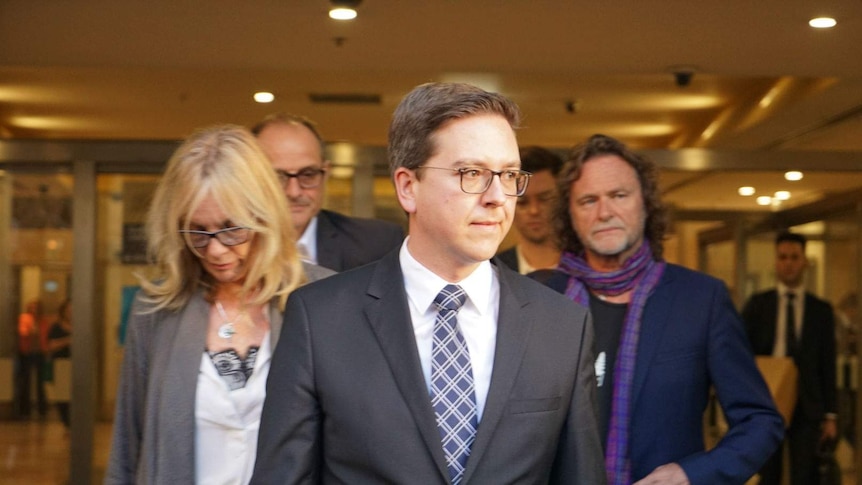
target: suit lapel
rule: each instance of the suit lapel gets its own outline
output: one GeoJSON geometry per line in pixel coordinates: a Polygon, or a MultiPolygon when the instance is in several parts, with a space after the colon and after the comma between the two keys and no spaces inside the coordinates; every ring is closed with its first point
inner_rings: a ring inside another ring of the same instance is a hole
{"type": "Polygon", "coordinates": [[[805,345],[806,342],[812,342],[818,340],[814,336],[818,331],[814,313],[815,304],[812,296],[810,296],[807,292],[802,294],[804,299],[802,326],[800,334],[800,340],[798,345],[800,349],[804,350],[810,348],[814,348],[805,345]]]}
{"type": "Polygon", "coordinates": [[[635,372],[632,391],[631,402],[636,403],[640,392],[643,387],[648,371],[658,349],[668,321],[668,313],[672,307],[675,292],[669,291],[667,287],[673,284],[673,277],[669,273],[669,267],[666,267],[658,285],[654,288],[653,293],[649,296],[641,318],[641,325],[636,358],[635,372]]]}
{"type": "Polygon", "coordinates": [[[765,351],[771,356],[775,345],[777,329],[777,320],[779,299],[777,290],[772,290],[766,294],[765,299],[766,306],[765,309],[765,317],[763,320],[764,324],[762,325],[765,342],[765,351]]]}
{"type": "Polygon", "coordinates": [[[338,232],[326,212],[322,210],[318,213],[317,220],[317,251],[318,265],[338,271],[342,271],[343,265],[342,251],[340,251],[337,238],[338,232]]]}
{"type": "Polygon", "coordinates": [[[420,433],[442,476],[447,482],[449,477],[435,416],[421,367],[405,291],[403,284],[403,277],[398,259],[398,251],[393,251],[379,261],[366,293],[371,297],[371,301],[365,306],[364,311],[394,377],[396,384],[413,416],[420,433]]]}
{"type": "Polygon", "coordinates": [[[491,381],[482,417],[467,465],[463,481],[467,484],[493,438],[493,434],[506,410],[506,406],[520,368],[530,332],[533,324],[533,319],[529,317],[529,301],[523,301],[516,291],[519,282],[515,278],[513,273],[497,264],[500,284],[500,298],[496,345],[491,381]]]}

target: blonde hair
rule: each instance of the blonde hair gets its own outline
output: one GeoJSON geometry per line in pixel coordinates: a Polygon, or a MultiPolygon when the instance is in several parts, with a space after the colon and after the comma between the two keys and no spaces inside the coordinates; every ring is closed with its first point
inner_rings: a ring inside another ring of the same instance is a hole
{"type": "Polygon", "coordinates": [[[212,196],[233,224],[251,229],[250,247],[246,266],[247,272],[240,295],[252,304],[264,304],[277,296],[280,310],[284,308],[288,294],[302,282],[304,276],[295,244],[295,235],[287,201],[273,169],[251,133],[241,126],[224,125],[201,130],[187,139],[172,156],[155,192],[146,223],[149,256],[156,266],[156,278],[141,280],[146,300],[153,305],[152,311],[163,309],[177,310],[183,307],[194,293],[204,288],[209,298],[214,289],[212,280],[179,230],[188,230],[191,216],[205,198],[212,196]]]}

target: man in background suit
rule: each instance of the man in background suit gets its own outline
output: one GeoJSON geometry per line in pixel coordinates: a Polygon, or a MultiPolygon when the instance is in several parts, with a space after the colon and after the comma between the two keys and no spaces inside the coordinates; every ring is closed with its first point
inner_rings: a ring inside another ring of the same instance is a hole
{"type": "Polygon", "coordinates": [[[601,431],[606,448],[606,467],[610,484],[742,484],[757,471],[777,447],[783,436],[782,422],[746,341],[743,326],[722,281],[664,261],[662,243],[666,227],[666,211],[660,199],[657,166],[609,136],[596,135],[573,149],[558,178],[559,203],[554,216],[564,250],[559,269],[548,280],[549,286],[590,307],[595,325],[597,359],[596,364],[601,431]],[[730,428],[714,448],[704,450],[703,417],[713,386],[730,428]]]}
{"type": "Polygon", "coordinates": [[[393,115],[389,135],[390,166],[399,202],[408,215],[409,235],[401,247],[378,262],[304,287],[291,294],[285,314],[285,334],[274,354],[262,419],[253,484],[338,483],[494,484],[527,483],[605,484],[595,410],[595,378],[592,363],[592,329],[585,309],[490,259],[511,225],[516,197],[523,193],[530,176],[521,170],[514,130],[520,118],[517,106],[505,97],[466,84],[434,83],[417,87],[404,98],[393,115]]]}
{"type": "MultiPolygon", "coordinates": [[[[755,354],[782,357],[792,357],[799,371],[798,398],[787,434],[790,453],[790,469],[791,483],[799,485],[817,483],[818,471],[817,450],[823,444],[837,438],[836,363],[833,310],[830,304],[805,291],[803,277],[807,262],[805,255],[806,240],[804,235],[785,232],[776,237],[776,267],[777,288],[753,295],[745,305],[742,313],[755,354]]],[[[780,448],[761,471],[761,485],[777,485],[781,483],[782,469],[782,449],[780,448]]]]}
{"type": "Polygon", "coordinates": [[[304,261],[339,271],[343,271],[375,261],[400,244],[404,236],[403,230],[396,224],[379,220],[349,217],[338,213],[322,209],[326,181],[330,163],[323,158],[323,141],[314,123],[304,117],[287,114],[273,114],[251,128],[262,148],[275,168],[290,204],[291,213],[296,231],[300,237],[297,243],[304,261]]]}
{"type": "Polygon", "coordinates": [[[519,242],[513,247],[499,254],[498,258],[514,270],[524,275],[540,269],[552,269],[557,267],[561,252],[556,241],[551,220],[551,210],[556,199],[556,177],[562,165],[562,160],[557,154],[538,146],[530,146],[520,149],[522,169],[532,174],[527,190],[524,195],[518,198],[514,219],[514,226],[519,236],[519,242]]]}

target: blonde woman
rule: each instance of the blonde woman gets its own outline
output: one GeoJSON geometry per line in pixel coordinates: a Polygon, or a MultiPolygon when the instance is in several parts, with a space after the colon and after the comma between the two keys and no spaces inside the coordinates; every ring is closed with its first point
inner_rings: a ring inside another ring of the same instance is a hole
{"type": "Polygon", "coordinates": [[[154,195],[147,222],[148,250],[158,269],[155,279],[144,281],[130,319],[115,416],[113,442],[105,483],[248,483],[254,464],[258,429],[271,355],[281,328],[281,313],[289,293],[307,279],[314,280],[332,273],[322,268],[301,264],[294,243],[295,237],[287,203],[272,167],[249,131],[237,126],[220,126],[193,134],[173,155],[154,195]]]}

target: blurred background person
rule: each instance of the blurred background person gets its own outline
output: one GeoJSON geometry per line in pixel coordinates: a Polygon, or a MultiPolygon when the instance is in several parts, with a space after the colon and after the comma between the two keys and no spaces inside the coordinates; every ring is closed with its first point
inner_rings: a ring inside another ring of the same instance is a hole
{"type": "Polygon", "coordinates": [[[752,477],[778,446],[783,436],[783,424],[747,343],[742,322],[734,307],[723,281],[665,261],[663,242],[667,225],[667,210],[658,190],[658,166],[612,137],[597,134],[573,148],[558,178],[559,199],[555,211],[555,227],[564,250],[559,269],[545,284],[590,308],[595,334],[597,401],[609,484],[742,484],[752,477]],[[713,448],[705,450],[703,418],[713,390],[730,427],[713,448]]]}
{"type": "Polygon", "coordinates": [[[506,265],[522,274],[527,274],[540,269],[554,269],[558,265],[561,253],[554,232],[551,221],[553,204],[556,199],[556,177],[563,163],[560,157],[547,149],[537,146],[530,146],[519,149],[522,163],[522,170],[533,173],[524,195],[518,198],[514,218],[514,226],[519,236],[518,243],[513,247],[497,255],[506,265]]]}
{"type": "Polygon", "coordinates": [[[276,171],[284,192],[288,199],[302,259],[308,262],[338,271],[345,271],[377,260],[394,248],[399,247],[404,237],[403,229],[396,224],[381,220],[351,217],[322,208],[330,162],[324,159],[323,150],[324,142],[314,122],[302,116],[281,113],[268,116],[251,129],[276,171]]]}
{"type": "MultiPolygon", "coordinates": [[[[71,358],[71,334],[72,330],[71,315],[71,300],[67,299],[62,302],[58,311],[58,319],[50,328],[48,334],[48,349],[52,365],[54,360],[63,358],[67,359],[71,358]]],[[[68,431],[70,425],[69,402],[65,400],[56,403],[59,415],[64,426],[68,431]]]]}
{"type": "Polygon", "coordinates": [[[29,417],[31,413],[31,384],[35,383],[36,387],[37,409],[41,417],[46,416],[48,410],[42,373],[45,360],[46,341],[45,337],[46,331],[41,301],[33,300],[28,303],[24,312],[18,318],[18,347],[19,361],[16,386],[18,403],[18,415],[23,418],[29,417]]]}
{"type": "MultiPolygon", "coordinates": [[[[791,423],[784,423],[787,427],[786,441],[789,449],[790,484],[806,485],[818,482],[818,453],[823,445],[832,445],[837,436],[837,417],[835,318],[831,304],[807,291],[804,284],[804,274],[808,264],[805,252],[807,240],[803,234],[782,232],[775,239],[775,272],[778,282],[775,288],[751,296],[741,312],[753,351],[757,355],[792,358],[798,370],[798,392],[791,423]]],[[[762,485],[778,485],[782,483],[783,453],[781,446],[760,471],[762,485]]]]}
{"type": "Polygon", "coordinates": [[[113,441],[105,483],[144,484],[185,483],[248,483],[255,458],[258,429],[271,355],[281,328],[281,313],[290,292],[307,278],[312,281],[332,272],[301,263],[296,250],[294,228],[275,172],[247,129],[230,125],[206,129],[191,136],[173,155],[156,190],[146,224],[148,251],[158,270],[153,280],[143,280],[129,323],[115,416],[113,441]]]}

